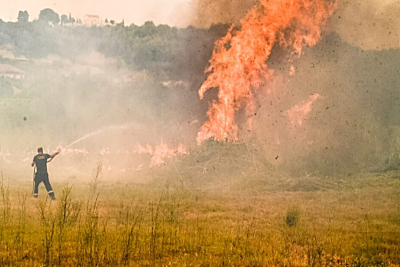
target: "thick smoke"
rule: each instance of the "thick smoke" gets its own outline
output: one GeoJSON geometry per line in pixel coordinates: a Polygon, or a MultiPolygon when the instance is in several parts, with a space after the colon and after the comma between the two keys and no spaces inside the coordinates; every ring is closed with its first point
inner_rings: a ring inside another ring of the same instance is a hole
{"type": "Polygon", "coordinates": [[[302,57],[293,62],[296,72],[294,76],[289,75],[290,64],[285,61],[285,52],[278,48],[274,49],[270,64],[276,71],[276,78],[265,87],[270,91],[258,95],[259,108],[256,117],[257,139],[262,141],[271,162],[285,165],[294,172],[314,172],[332,175],[336,173],[353,173],[357,171],[370,171],[384,168],[385,162],[393,151],[396,141],[393,131],[400,125],[398,89],[396,85],[400,82],[398,73],[400,54],[398,50],[384,51],[364,51],[343,42],[336,33],[325,37],[317,46],[307,49],[302,57]],[[305,117],[301,125],[291,123],[287,113],[294,105],[303,103],[316,93],[320,96],[313,102],[311,112],[305,117]]]}
{"type": "MultiPolygon", "coordinates": [[[[330,30],[337,32],[344,41],[364,49],[379,50],[393,48],[398,48],[400,45],[400,19],[398,15],[400,11],[400,2],[393,0],[352,0],[348,1],[340,0],[338,3],[338,8],[331,20],[330,30]]],[[[196,0],[192,5],[192,14],[193,12],[192,20],[188,23],[200,27],[208,27],[212,24],[221,23],[233,23],[237,24],[251,8],[259,2],[255,0],[245,0],[247,1],[231,0],[204,1],[196,0]]]]}
{"type": "MultiPolygon", "coordinates": [[[[397,115],[399,110],[397,91],[398,77],[398,60],[399,54],[398,50],[378,52],[365,51],[361,49],[378,50],[398,47],[398,19],[392,11],[399,8],[393,1],[380,2],[374,1],[339,1],[339,8],[330,21],[328,32],[320,44],[305,51],[303,56],[293,62],[289,60],[290,52],[275,46],[271,58],[266,62],[275,72],[274,78],[266,85],[263,93],[257,94],[258,110],[252,116],[256,126],[252,132],[245,127],[243,111],[236,114],[236,119],[242,118],[240,139],[244,141],[251,139],[255,142],[261,142],[270,161],[285,166],[294,173],[314,172],[332,175],[336,173],[352,173],[356,171],[369,171],[384,168],[394,149],[392,143],[396,143],[396,134],[400,119],[397,115]],[[311,105],[311,112],[304,117],[301,124],[292,124],[288,113],[294,106],[305,104],[311,97],[314,101],[311,105]],[[295,69],[295,76],[289,76],[295,69]]],[[[203,23],[224,22],[237,23],[239,16],[252,4],[239,6],[222,1],[217,1],[198,10],[199,18],[209,15],[203,23]]]]}
{"type": "Polygon", "coordinates": [[[337,13],[332,17],[332,27],[341,37],[345,41],[363,49],[374,50],[380,50],[394,48],[399,48],[400,44],[400,18],[398,15],[400,12],[400,2],[392,0],[354,0],[350,1],[339,1],[337,13]]]}
{"type": "Polygon", "coordinates": [[[256,5],[260,1],[256,0],[220,0],[216,1],[208,0],[204,1],[200,0],[194,0],[192,4],[192,11],[191,21],[188,23],[197,27],[208,27],[213,24],[224,23],[237,23],[246,15],[247,11],[256,5]]]}

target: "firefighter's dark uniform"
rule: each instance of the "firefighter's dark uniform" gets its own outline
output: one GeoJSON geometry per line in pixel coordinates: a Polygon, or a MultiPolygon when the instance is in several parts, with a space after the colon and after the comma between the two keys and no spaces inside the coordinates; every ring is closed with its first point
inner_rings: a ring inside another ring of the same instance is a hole
{"type": "Polygon", "coordinates": [[[35,164],[37,169],[35,174],[34,183],[34,197],[37,198],[38,196],[38,187],[41,182],[43,182],[49,195],[51,199],[55,200],[55,196],[51,185],[49,181],[49,178],[47,170],[47,159],[51,158],[52,157],[48,154],[38,154],[34,157],[33,161],[35,164]]]}

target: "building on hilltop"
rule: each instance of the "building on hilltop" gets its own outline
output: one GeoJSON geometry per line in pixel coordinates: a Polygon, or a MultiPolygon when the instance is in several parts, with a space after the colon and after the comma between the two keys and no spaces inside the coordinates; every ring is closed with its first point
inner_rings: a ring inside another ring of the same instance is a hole
{"type": "Polygon", "coordinates": [[[82,24],[88,26],[102,26],[102,22],[99,16],[95,15],[86,14],[82,20],[82,24]]]}
{"type": "Polygon", "coordinates": [[[0,64],[0,77],[6,78],[19,79],[24,79],[25,77],[25,72],[11,65],[7,64],[0,64]]]}

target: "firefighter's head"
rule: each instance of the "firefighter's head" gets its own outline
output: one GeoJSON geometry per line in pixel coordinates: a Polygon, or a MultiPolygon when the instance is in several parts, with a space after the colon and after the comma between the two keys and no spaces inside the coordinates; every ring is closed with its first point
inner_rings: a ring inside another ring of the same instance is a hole
{"type": "Polygon", "coordinates": [[[38,151],[39,154],[43,154],[43,148],[41,147],[39,147],[37,151],[38,151]]]}

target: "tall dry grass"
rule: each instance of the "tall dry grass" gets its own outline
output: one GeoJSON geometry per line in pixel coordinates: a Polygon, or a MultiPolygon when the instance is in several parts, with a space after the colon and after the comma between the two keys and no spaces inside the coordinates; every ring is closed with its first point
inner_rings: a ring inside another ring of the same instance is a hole
{"type": "MultiPolygon", "coordinates": [[[[0,266],[165,266],[219,266],[223,265],[240,266],[398,266],[400,262],[400,181],[395,173],[354,177],[348,181],[338,179],[336,187],[303,191],[299,188],[285,185],[281,190],[267,186],[254,190],[218,191],[196,190],[189,185],[185,187],[153,183],[146,185],[103,183],[97,174],[96,190],[93,190],[93,181],[83,185],[55,185],[58,201],[51,201],[42,189],[38,200],[28,197],[28,184],[18,183],[8,183],[2,178],[0,186],[1,199],[0,216],[0,266]]],[[[314,177],[312,181],[323,183],[323,178],[314,177]]]]}

